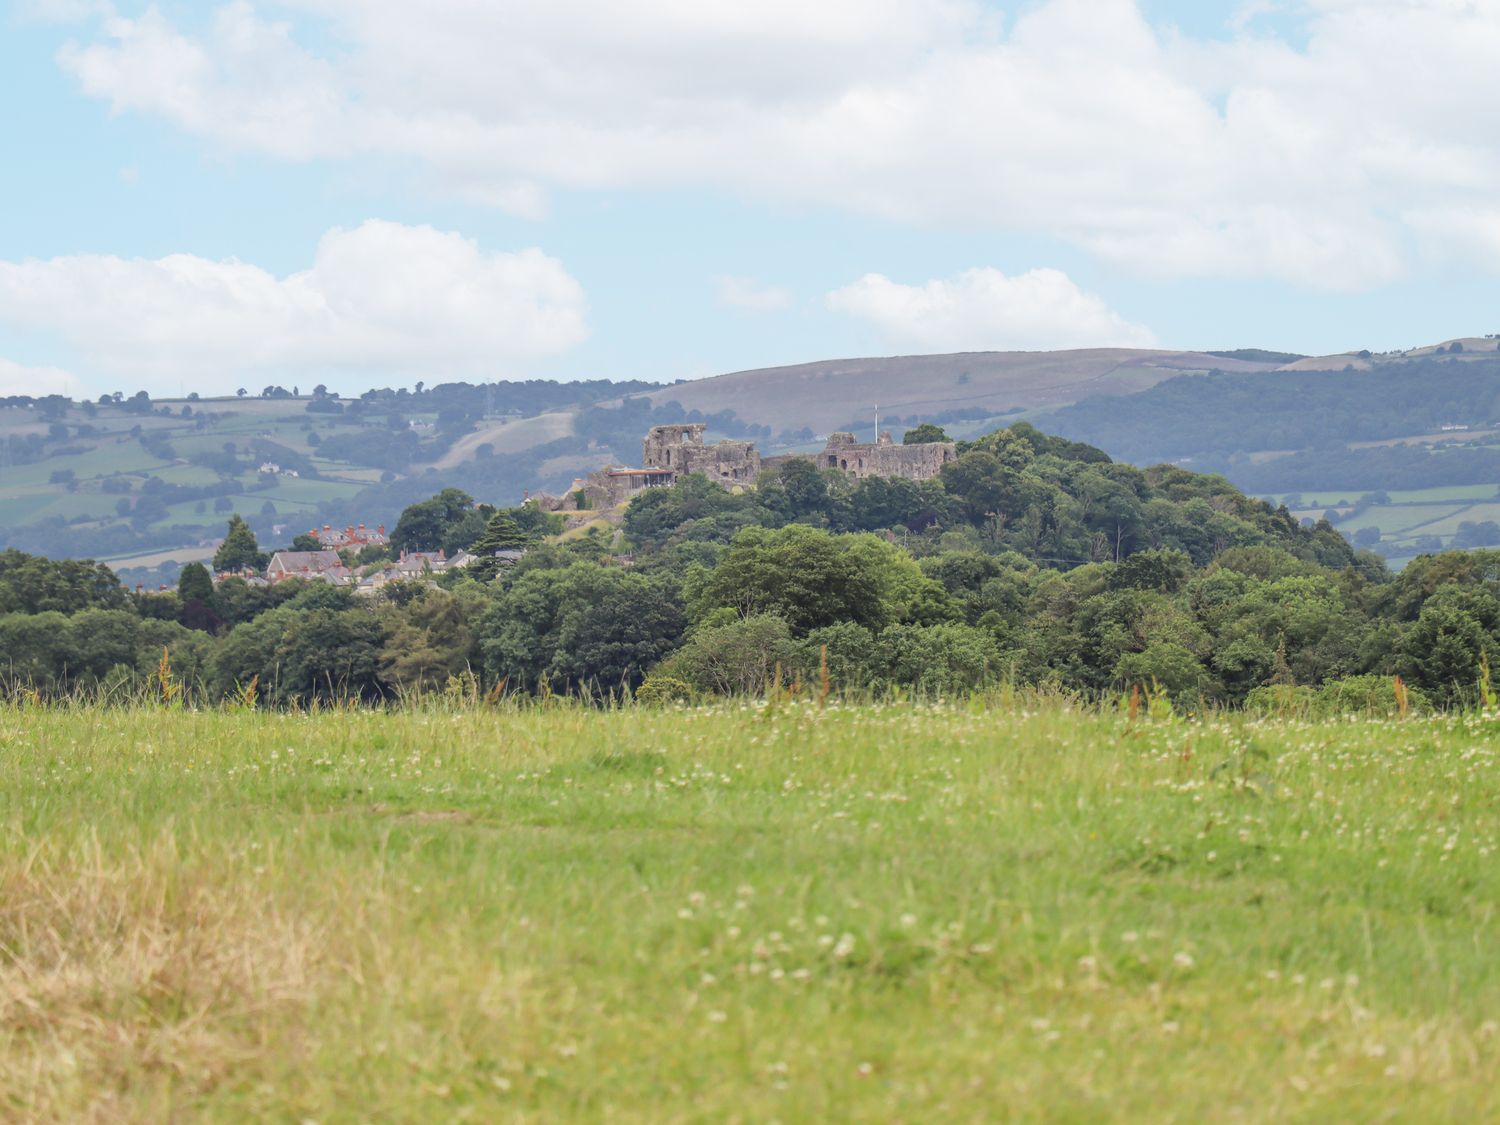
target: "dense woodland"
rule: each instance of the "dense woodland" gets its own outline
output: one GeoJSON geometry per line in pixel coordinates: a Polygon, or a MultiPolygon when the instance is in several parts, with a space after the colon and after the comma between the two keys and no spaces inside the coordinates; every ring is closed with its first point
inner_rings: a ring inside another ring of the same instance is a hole
{"type": "MultiPolygon", "coordinates": [[[[1097,696],[1141,684],[1183,706],[1263,704],[1269,699],[1389,701],[1394,674],[1411,684],[1412,699],[1447,705],[1470,697],[1500,633],[1500,552],[1424,556],[1393,577],[1376,556],[1358,555],[1326,524],[1308,528],[1214,476],[1117,464],[1096,449],[1045,435],[1022,423],[961,446],[961,456],[934,481],[851,480],[797,460],[750,491],[730,493],[700,477],[638,496],[627,509],[621,538],[602,532],[558,539],[558,519],[530,508],[488,509],[452,487],[408,508],[395,530],[392,549],[530,547],[520,562],[503,570],[493,558],[430,583],[397,584],[373,599],[321,582],[256,587],[236,578],[212,584],[205,568],[190,564],[174,593],[128,593],[101,564],[0,554],[0,641],[11,687],[45,693],[166,691],[204,702],[235,698],[279,705],[353,699],[375,702],[446,690],[476,695],[579,693],[600,700],[633,692],[651,700],[763,692],[776,682],[820,683],[825,669],[834,690],[955,695],[1002,682],[1047,685],[1097,696]]],[[[254,565],[260,546],[243,523],[226,539],[219,565],[254,565]]]]}

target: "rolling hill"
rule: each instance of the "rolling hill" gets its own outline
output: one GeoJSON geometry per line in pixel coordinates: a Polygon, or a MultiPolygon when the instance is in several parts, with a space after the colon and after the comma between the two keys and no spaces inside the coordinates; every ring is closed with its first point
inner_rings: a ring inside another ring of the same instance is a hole
{"type": "Polygon", "coordinates": [[[1221,370],[1245,373],[1276,370],[1281,364],[1200,353],[1122,349],[1093,349],[1055,352],[985,352],[822,361],[786,367],[741,371],[664,388],[648,396],[658,404],[676,400],[685,408],[711,414],[732,409],[741,419],[780,431],[809,427],[819,432],[845,427],[858,418],[871,425],[876,404],[885,419],[919,415],[925,418],[975,411],[994,416],[1055,406],[1095,396],[1132,394],[1180,374],[1221,370]]]}
{"type": "Polygon", "coordinates": [[[1396,555],[1475,534],[1450,525],[1495,514],[1474,499],[1500,486],[1500,437],[1491,445],[1492,422],[1500,421],[1500,340],[1473,337],[1394,353],[1354,352],[1316,358],[1254,349],[1215,352],[1109,349],[1050,352],[993,352],[830,360],[662,385],[636,382],[444,384],[416,391],[370,391],[355,399],[291,394],[271,387],[263,395],[210,400],[111,399],[76,403],[55,397],[0,399],[0,544],[55,556],[96,556],[118,566],[152,568],[206,556],[231,511],[247,518],[265,543],[281,543],[314,525],[391,522],[405,505],[452,484],[488,501],[513,504],[526,490],[559,489],[588,468],[637,460],[640,437],[651,423],[704,419],[714,436],[752,437],[767,455],[811,448],[835,428],[872,435],[877,404],[883,427],[897,432],[919,421],[935,421],[963,439],[1020,417],[1136,462],[1175,460],[1213,470],[1261,494],[1288,496],[1299,515],[1324,515],[1305,495],[1330,504],[1368,544],[1396,555]],[[1419,526],[1422,510],[1384,512],[1379,494],[1423,487],[1425,503],[1442,502],[1441,488],[1452,487],[1452,519],[1419,526]]]}

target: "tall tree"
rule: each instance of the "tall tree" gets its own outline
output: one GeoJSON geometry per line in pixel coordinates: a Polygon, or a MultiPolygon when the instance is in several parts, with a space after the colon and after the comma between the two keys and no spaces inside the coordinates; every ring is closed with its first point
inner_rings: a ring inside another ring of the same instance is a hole
{"type": "Polygon", "coordinates": [[[390,536],[390,545],[395,550],[435,551],[442,546],[446,533],[452,525],[460,521],[474,506],[474,498],[461,489],[449,487],[427,500],[411,505],[404,510],[390,536]]]}
{"type": "Polygon", "coordinates": [[[206,602],[213,597],[213,584],[207,568],[198,562],[190,562],[183,567],[179,575],[178,592],[183,603],[195,599],[206,602]]]}
{"type": "Polygon", "coordinates": [[[247,569],[260,570],[266,565],[267,557],[260,549],[255,534],[241,516],[236,513],[230,518],[225,539],[212,560],[216,571],[229,572],[247,569]]]}

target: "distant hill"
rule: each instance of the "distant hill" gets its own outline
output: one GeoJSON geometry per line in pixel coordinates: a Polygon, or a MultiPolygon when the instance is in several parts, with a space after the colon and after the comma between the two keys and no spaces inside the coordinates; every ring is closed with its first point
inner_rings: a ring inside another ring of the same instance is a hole
{"type": "Polygon", "coordinates": [[[1244,373],[1277,370],[1282,361],[1200,353],[1127,349],[1091,349],[1053,352],[992,352],[830,360],[785,367],[741,371],[663,388],[649,396],[656,404],[676,400],[687,409],[712,414],[732,409],[739,418],[780,431],[810,427],[820,433],[846,426],[856,419],[870,420],[877,405],[886,420],[920,415],[923,419],[963,413],[992,416],[1065,404],[1096,396],[1133,394],[1182,373],[1222,370],[1244,373]]]}
{"type": "Polygon", "coordinates": [[[0,398],[0,544],[56,557],[96,557],[143,574],[207,555],[231,511],[248,519],[265,545],[279,544],[315,525],[391,522],[405,505],[452,485],[488,502],[512,504],[529,490],[558,490],[590,468],[636,461],[645,429],[662,422],[703,421],[711,437],[752,438],[766,455],[807,449],[832,429],[873,434],[875,411],[895,434],[921,421],[937,422],[958,438],[974,436],[1022,416],[1128,461],[1187,461],[1258,492],[1301,495],[1298,515],[1321,517],[1320,504],[1342,501],[1367,543],[1397,554],[1460,538],[1459,524],[1500,522],[1500,507],[1487,504],[1500,482],[1500,377],[1496,337],[1468,337],[1398,352],[1355,351],[1316,358],[1256,348],[1209,351],[1114,349],[851,358],[736,372],[668,385],[631,381],[454,383],[341,397],[320,387],[310,395],[275,387],[233,398],[153,400],[140,395],[74,403],[56,396],[0,398]],[[1430,490],[1393,515],[1364,496],[1411,487],[1430,490]]]}

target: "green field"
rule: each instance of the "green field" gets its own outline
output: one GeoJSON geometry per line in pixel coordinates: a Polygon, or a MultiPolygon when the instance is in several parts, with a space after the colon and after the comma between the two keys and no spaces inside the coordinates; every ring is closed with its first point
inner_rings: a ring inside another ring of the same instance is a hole
{"type": "Polygon", "coordinates": [[[1266,725],[1241,718],[1133,723],[1052,703],[995,701],[992,708],[749,706],[674,712],[556,709],[277,713],[0,708],[0,1118],[19,1120],[543,1121],[1108,1120],[1170,1121],[1489,1120],[1500,1114],[1499,783],[1493,718],[1266,725]]]}
{"type": "Polygon", "coordinates": [[[1381,531],[1380,551],[1394,568],[1415,555],[1414,540],[1420,536],[1438,536],[1446,545],[1462,522],[1500,521],[1499,485],[1475,484],[1388,492],[1389,503],[1370,506],[1356,513],[1351,508],[1367,494],[1360,491],[1319,489],[1270,497],[1277,502],[1283,502],[1287,495],[1302,497],[1292,513],[1298,518],[1320,519],[1331,507],[1344,516],[1337,523],[1337,529],[1348,535],[1373,526],[1381,531]]]}
{"type": "MultiPolygon", "coordinates": [[[[145,495],[150,477],[169,484],[210,490],[209,496],[169,502],[165,514],[146,525],[152,532],[180,526],[181,548],[221,533],[230,511],[255,517],[269,500],[291,523],[302,524],[320,504],[349,498],[381,478],[383,470],[320,459],[315,463],[322,478],[279,476],[269,490],[252,489],[264,481],[254,471],[259,460],[251,454],[257,441],[271,441],[307,456],[309,434],[349,433],[362,425],[308,414],[306,400],[245,398],[193,401],[165,400],[153,405],[171,410],[173,415],[137,414],[105,406],[88,413],[80,403],[61,417],[70,430],[66,450],[31,463],[0,465],[0,528],[12,529],[44,520],[96,521],[101,529],[118,525],[131,518],[117,509],[123,498],[130,505],[145,495]],[[240,472],[231,478],[188,459],[204,454],[222,454],[228,444],[243,458],[240,472]],[[171,444],[171,460],[148,451],[130,431],[164,434],[171,444]],[[129,491],[105,492],[108,478],[117,478],[129,491]],[[61,472],[72,472],[72,484],[50,479],[61,472]],[[226,497],[233,507],[219,512],[214,504],[226,497]],[[93,427],[93,433],[78,433],[79,427],[93,427]],[[189,417],[180,415],[185,406],[194,411],[189,417]]],[[[11,410],[0,417],[0,437],[47,432],[32,410],[11,410]]]]}

